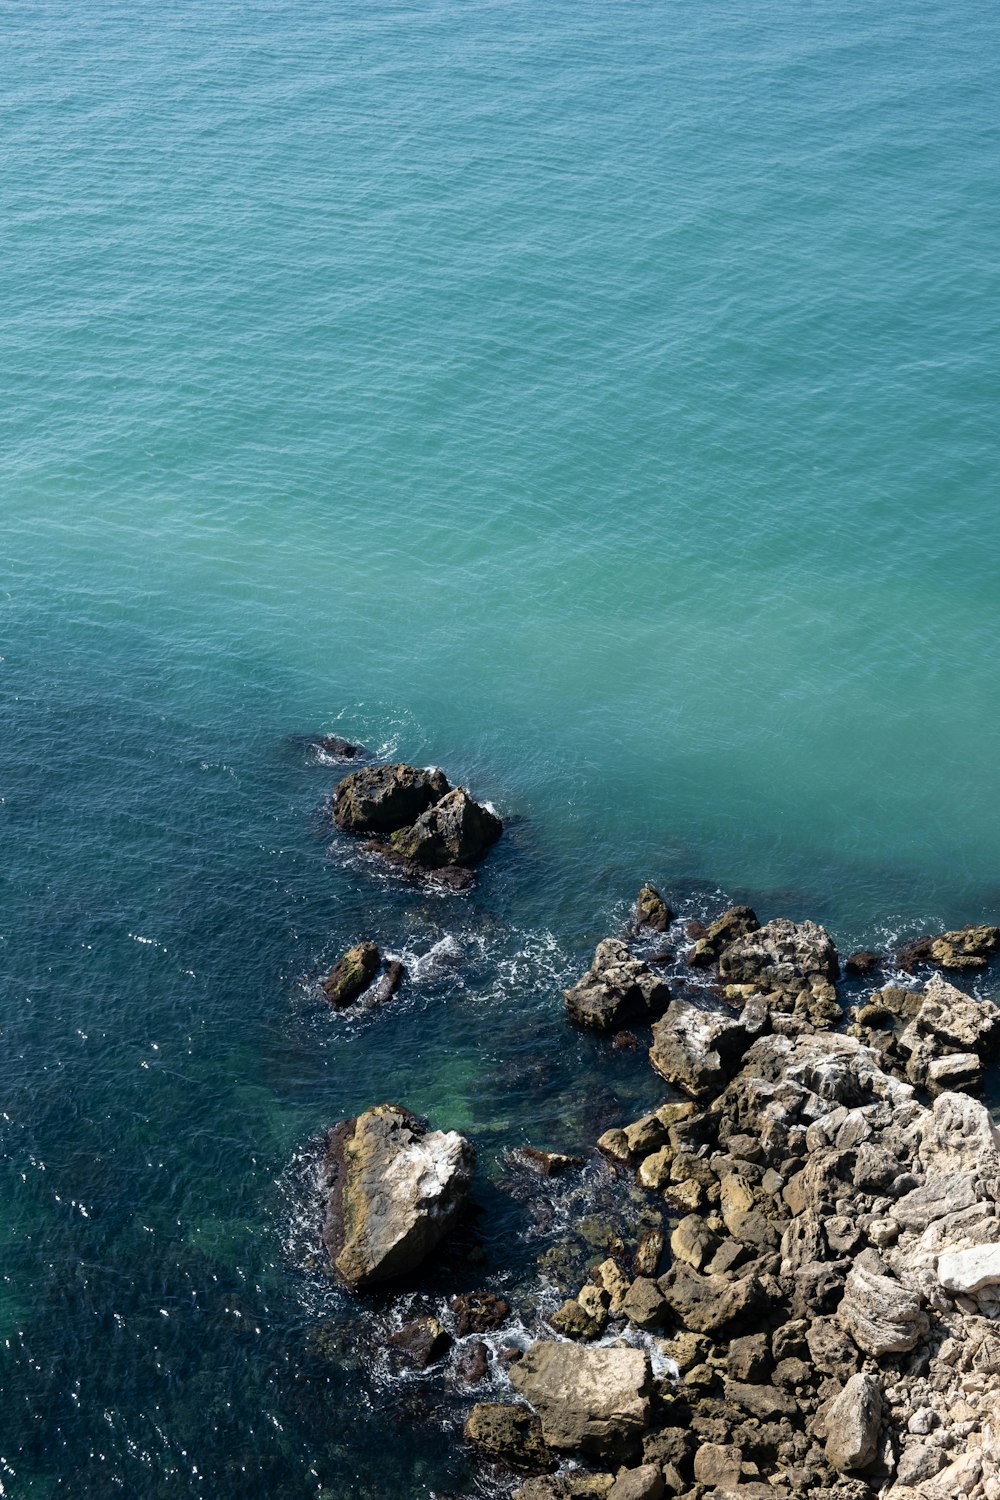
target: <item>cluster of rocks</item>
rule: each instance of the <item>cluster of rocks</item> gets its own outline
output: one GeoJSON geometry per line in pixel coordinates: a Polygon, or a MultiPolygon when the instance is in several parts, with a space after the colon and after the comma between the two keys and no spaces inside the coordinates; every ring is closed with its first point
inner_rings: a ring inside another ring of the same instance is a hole
{"type": "Polygon", "coordinates": [[[436,768],[422,769],[403,763],[362,768],[344,777],[334,791],[333,819],[342,830],[367,839],[367,847],[411,875],[421,876],[462,890],[473,883],[472,865],[479,861],[502,832],[502,822],[490,808],[474,800],[464,787],[452,787],[444,773],[436,768]]]}
{"type": "MultiPolygon", "coordinates": [[[[1000,1011],[932,975],[921,990],[885,989],[859,1005],[844,1032],[836,991],[838,955],[822,927],[779,919],[761,926],[748,908],[736,908],[690,934],[689,966],[717,969],[717,983],[701,995],[665,999],[663,982],[622,944],[601,944],[589,974],[565,994],[571,1019],[603,1031],[657,1012],[649,1055],[655,1070],[685,1095],[600,1138],[600,1151],[662,1201],[671,1259],[662,1272],[656,1238],[647,1234],[636,1256],[608,1255],[548,1323],[560,1337],[539,1339],[509,1373],[520,1403],[480,1403],[467,1421],[466,1437],[493,1460],[535,1475],[516,1492],[520,1500],[599,1495],[628,1500],[676,1495],[691,1499],[941,1500],[956,1494],[1000,1500],[1000,1412],[994,1394],[1000,1369],[1000,1139],[987,1109],[968,1094],[1000,1037],[1000,1011]]],[[[961,934],[946,934],[938,953],[962,951],[961,934]]]]}
{"type": "MultiPolygon", "coordinates": [[[[470,866],[481,858],[502,833],[502,822],[490,808],[475,801],[463,787],[452,787],[443,772],[401,763],[361,768],[344,777],[333,792],[333,816],[337,826],[357,836],[370,835],[365,846],[409,874],[428,878],[456,889],[465,889],[475,881],[470,866]]],[[[385,961],[376,943],[364,940],[348,949],[336,962],[320,986],[333,1009],[346,1009],[371,988],[381,969],[381,976],[371,995],[372,1004],[382,1003],[397,992],[406,975],[400,960],[385,961]]],[[[319,747],[346,760],[360,757],[365,752],[345,740],[330,736],[317,742],[319,747]]]]}
{"type": "MultiPolygon", "coordinates": [[[[687,977],[664,977],[665,953],[643,959],[617,938],[600,943],[589,971],[564,994],[571,1021],[608,1035],[629,1024],[651,1024],[650,1063],[676,1093],[643,1117],[604,1132],[596,1146],[615,1172],[633,1177],[660,1211],[630,1255],[621,1243],[593,1263],[583,1285],[548,1318],[544,1336],[505,1351],[511,1398],[476,1403],[465,1422],[465,1439],[499,1471],[520,1476],[517,1500],[657,1500],[664,1495],[698,1500],[947,1500],[1000,1500],[1000,1138],[987,1109],[971,1095],[1000,1040],[1000,1011],[932,974],[919,989],[890,985],[868,996],[846,1017],[838,1000],[839,957],[827,932],[813,922],[759,921],[748,907],[733,907],[709,924],[688,926],[687,977]]],[[[332,1129],[323,1165],[324,1239],[335,1274],[354,1292],[412,1273],[455,1224],[468,1199],[476,1157],[473,1145],[455,1131],[435,1131],[399,1105],[384,1103],[332,1129]]],[[[338,790],[337,820],[363,831],[401,819],[407,848],[419,847],[421,820],[453,794],[438,773],[393,766],[348,777],[338,790]]],[[[410,1363],[423,1369],[443,1358],[457,1338],[500,1326],[510,1309],[501,1298],[453,1298],[445,1322],[427,1313],[398,1329],[389,1342],[410,1363]]],[[[935,938],[938,965],[982,954],[990,928],[935,938]]],[[[674,916],[651,886],[637,904],[636,929],[665,934],[674,916]]],[[[345,955],[340,981],[371,983],[381,959],[372,944],[345,955]]],[[[525,1163],[548,1177],[572,1167],[573,1158],[526,1148],[525,1163]]],[[[486,1375],[487,1346],[474,1339],[461,1351],[468,1385],[486,1375]]],[[[444,838],[447,816],[424,823],[444,838]]]]}

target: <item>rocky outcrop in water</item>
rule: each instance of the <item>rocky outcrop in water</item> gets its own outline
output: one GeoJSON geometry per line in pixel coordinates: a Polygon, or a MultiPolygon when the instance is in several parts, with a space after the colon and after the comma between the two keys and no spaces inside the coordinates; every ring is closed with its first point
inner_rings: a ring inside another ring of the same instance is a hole
{"type": "Polygon", "coordinates": [[[570,1342],[536,1341],[511,1371],[511,1382],[540,1415],[544,1440],[551,1449],[577,1451],[594,1456],[623,1458],[638,1452],[650,1412],[651,1376],[649,1357],[643,1350],[627,1348],[585,1348],[570,1342]]]}
{"type": "Polygon", "coordinates": [[[673,913],[656,888],[647,882],[641,889],[637,898],[634,916],[634,923],[637,930],[645,929],[659,933],[666,932],[673,920],[673,913]]]}
{"type": "Polygon", "coordinates": [[[491,809],[475,801],[463,787],[453,787],[439,769],[419,769],[401,762],[393,765],[363,768],[346,776],[335,788],[333,810],[336,825],[351,834],[374,836],[369,846],[409,873],[432,872],[438,881],[462,889],[472,882],[468,867],[479,861],[502,832],[502,822],[491,809]]]}
{"type": "Polygon", "coordinates": [[[344,1009],[353,1003],[370,985],[381,964],[381,955],[377,945],[371,942],[362,942],[349,949],[335,964],[322,984],[322,989],[330,1005],[336,1009],[344,1009]]]}
{"type": "Polygon", "coordinates": [[[634,956],[622,940],[610,938],[598,944],[591,967],[576,985],[563,992],[569,1018],[577,1025],[601,1031],[617,1031],[632,1022],[648,1021],[661,1014],[669,999],[669,990],[664,980],[644,961],[634,956]]]}
{"type": "Polygon", "coordinates": [[[361,1289],[411,1273],[440,1242],[457,1221],[467,1200],[475,1164],[474,1146],[457,1132],[430,1131],[425,1122],[398,1105],[383,1103],[339,1124],[329,1132],[322,1176],[326,1210],[323,1236],[335,1273],[351,1289],[361,1289]]]}

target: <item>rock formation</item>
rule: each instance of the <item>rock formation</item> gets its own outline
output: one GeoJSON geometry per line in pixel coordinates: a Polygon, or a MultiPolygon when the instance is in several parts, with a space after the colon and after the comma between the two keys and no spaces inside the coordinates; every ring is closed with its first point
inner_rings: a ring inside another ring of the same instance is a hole
{"type": "Polygon", "coordinates": [[[329,1132],[323,1174],[326,1213],[323,1237],[336,1275],[351,1289],[360,1289],[412,1272],[454,1226],[467,1200],[475,1164],[475,1152],[470,1142],[456,1132],[430,1131],[423,1121],[398,1105],[383,1103],[339,1124],[329,1132]]]}

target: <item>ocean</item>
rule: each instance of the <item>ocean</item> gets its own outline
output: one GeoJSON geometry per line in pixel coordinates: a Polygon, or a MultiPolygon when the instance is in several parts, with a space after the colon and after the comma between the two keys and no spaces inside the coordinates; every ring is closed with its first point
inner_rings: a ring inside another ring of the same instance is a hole
{"type": "Polygon", "coordinates": [[[745,899],[760,913],[823,921],[844,952],[1000,913],[1000,562],[998,482],[1000,127],[993,95],[1000,36],[984,1],[699,6],[676,0],[430,0],[426,3],[0,0],[2,572],[0,1022],[0,1495],[422,1500],[481,1492],[482,1474],[452,1434],[463,1396],[387,1372],[377,1344],[399,1301],[349,1302],[315,1262],[314,1144],[327,1125],[388,1098],[473,1136],[480,1151],[476,1275],[512,1296],[580,1207],[570,1191],[547,1226],[510,1190],[512,1146],[574,1150],[662,1096],[643,1060],[567,1029],[560,996],[649,879],[691,917],[745,899]],[[508,827],[470,896],[441,896],[386,876],[331,830],[326,799],[345,770],[309,744],[321,732],[358,739],[379,756],[439,765],[497,807],[508,827]],[[384,1010],[339,1018],[318,997],[315,978],[362,936],[408,960],[410,983],[384,1010]]]}

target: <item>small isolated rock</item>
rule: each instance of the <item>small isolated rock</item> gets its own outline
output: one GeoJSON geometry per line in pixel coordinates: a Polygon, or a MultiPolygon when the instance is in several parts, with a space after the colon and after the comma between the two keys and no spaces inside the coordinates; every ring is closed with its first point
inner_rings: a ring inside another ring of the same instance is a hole
{"type": "Polygon", "coordinates": [[[374,997],[376,1003],[383,1003],[389,999],[397,992],[406,976],[405,966],[397,959],[386,963],[386,967],[375,988],[374,997]]]}
{"type": "Polygon", "coordinates": [[[383,1103],[331,1129],[322,1174],[327,1203],[323,1236],[336,1274],[349,1287],[356,1290],[410,1272],[424,1260],[456,1222],[467,1200],[475,1164],[473,1145],[457,1132],[428,1131],[426,1123],[399,1105],[383,1103]]]}
{"type": "Polygon", "coordinates": [[[554,1448],[594,1455],[626,1458],[637,1449],[649,1417],[651,1384],[649,1357],[644,1350],[629,1348],[597,1348],[543,1340],[535,1342],[511,1372],[511,1383],[540,1413],[545,1441],[554,1448]]]}
{"type": "Polygon", "coordinates": [[[881,967],[882,959],[880,954],[871,950],[861,950],[848,956],[844,961],[844,970],[847,975],[856,976],[865,976],[881,967]]]}
{"type": "Polygon", "coordinates": [[[569,1018],[578,1025],[602,1031],[615,1031],[633,1021],[647,1021],[661,1014],[669,999],[667,984],[646,963],[632,955],[626,944],[618,939],[606,939],[598,945],[591,967],[576,985],[563,992],[569,1018]]]}
{"type": "Polygon", "coordinates": [[[866,1468],[876,1458],[882,1410],[882,1395],[879,1377],[869,1374],[856,1374],[849,1379],[840,1394],[834,1398],[825,1412],[826,1442],[826,1455],[832,1466],[842,1473],[866,1468]]]}
{"type": "Polygon", "coordinates": [[[377,945],[371,942],[362,942],[349,949],[333,967],[321,986],[330,1005],[336,1009],[345,1009],[368,988],[380,966],[381,956],[377,945]]]}
{"type": "Polygon", "coordinates": [[[539,1175],[546,1177],[554,1176],[581,1165],[582,1161],[580,1157],[542,1150],[529,1146],[519,1147],[516,1154],[528,1167],[539,1175]]]}
{"type": "Polygon", "coordinates": [[[313,742],[317,748],[328,755],[339,759],[350,760],[362,758],[367,754],[364,747],[335,735],[317,737],[313,742]]]}
{"type": "Polygon", "coordinates": [[[640,889],[635,908],[635,924],[637,928],[646,928],[659,932],[667,931],[673,919],[673,913],[660,894],[652,885],[647,883],[640,889]]]}
{"type": "Polygon", "coordinates": [[[464,1437],[489,1458],[521,1471],[542,1472],[555,1468],[556,1460],[543,1441],[541,1422],[537,1415],[525,1406],[501,1403],[476,1403],[465,1422],[464,1437]]]}
{"type": "Polygon", "coordinates": [[[937,1264],[938,1279],[945,1290],[953,1294],[970,1295],[988,1286],[1000,1285],[1000,1244],[986,1244],[963,1249],[947,1250],[939,1256],[937,1264]]]}
{"type": "Polygon", "coordinates": [[[480,1384],[489,1373],[489,1357],[487,1345],[481,1340],[471,1340],[471,1341],[460,1349],[455,1364],[455,1373],[461,1383],[470,1387],[480,1384]]]}

